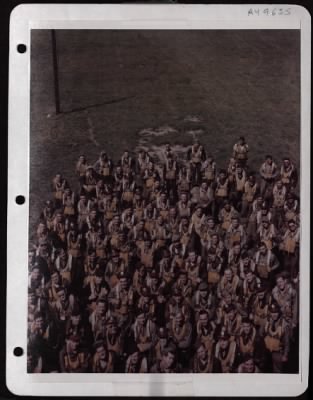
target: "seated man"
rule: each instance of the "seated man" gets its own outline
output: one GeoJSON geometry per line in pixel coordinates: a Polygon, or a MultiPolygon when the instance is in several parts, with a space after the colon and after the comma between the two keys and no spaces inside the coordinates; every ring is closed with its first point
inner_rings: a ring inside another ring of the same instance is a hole
{"type": "Polygon", "coordinates": [[[201,343],[197,346],[196,353],[193,359],[193,363],[191,372],[196,373],[218,373],[222,372],[220,360],[217,359],[212,351],[206,348],[206,346],[202,343],[201,343]]]}
{"type": "Polygon", "coordinates": [[[89,363],[90,355],[84,350],[81,347],[80,337],[78,336],[72,335],[66,339],[66,343],[59,356],[60,358],[60,366],[61,372],[74,373],[79,373],[88,372],[89,363]]]}
{"type": "Polygon", "coordinates": [[[101,340],[94,343],[95,352],[92,359],[92,372],[95,373],[107,373],[114,372],[114,353],[108,350],[105,343],[101,340]]]}
{"type": "Polygon", "coordinates": [[[125,372],[128,373],[147,373],[148,371],[148,366],[147,357],[141,352],[137,350],[137,351],[132,352],[129,356],[126,361],[125,372]]]}
{"type": "Polygon", "coordinates": [[[255,361],[253,355],[249,354],[248,354],[243,358],[242,362],[238,367],[237,372],[240,373],[259,373],[261,372],[257,365],[256,366],[255,361]]]}
{"type": "Polygon", "coordinates": [[[176,348],[175,346],[170,344],[170,345],[165,348],[162,353],[162,357],[160,361],[159,360],[151,367],[150,372],[151,373],[178,373],[182,371],[182,368],[180,364],[178,364],[176,356],[176,348]]]}
{"type": "Polygon", "coordinates": [[[156,326],[154,322],[150,319],[143,313],[140,313],[136,318],[134,323],[131,328],[132,337],[140,352],[145,353],[151,349],[154,345],[156,341],[156,326]]]}
{"type": "Polygon", "coordinates": [[[220,336],[215,349],[215,357],[220,361],[222,373],[229,373],[233,372],[236,365],[236,360],[237,346],[235,341],[230,340],[230,336],[228,334],[225,329],[222,328],[220,336]]]}

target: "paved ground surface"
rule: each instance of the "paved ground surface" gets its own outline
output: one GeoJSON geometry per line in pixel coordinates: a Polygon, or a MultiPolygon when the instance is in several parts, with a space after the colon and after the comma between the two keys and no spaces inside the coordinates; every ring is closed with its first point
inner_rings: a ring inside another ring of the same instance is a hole
{"type": "Polygon", "coordinates": [[[74,173],[74,166],[79,154],[84,153],[89,161],[93,163],[104,148],[115,160],[126,147],[131,151],[143,145],[155,152],[158,146],[170,141],[181,152],[196,136],[203,142],[208,152],[215,157],[219,167],[226,166],[234,142],[239,135],[244,135],[251,148],[250,168],[258,168],[265,154],[271,153],[278,162],[287,154],[299,165],[300,99],[300,66],[299,31],[242,31],[57,31],[56,36],[60,84],[61,114],[55,116],[51,37],[50,31],[32,31],[30,178],[30,230],[36,222],[44,201],[49,198],[50,182],[56,172],[61,171],[75,189],[77,183],[74,173]]]}

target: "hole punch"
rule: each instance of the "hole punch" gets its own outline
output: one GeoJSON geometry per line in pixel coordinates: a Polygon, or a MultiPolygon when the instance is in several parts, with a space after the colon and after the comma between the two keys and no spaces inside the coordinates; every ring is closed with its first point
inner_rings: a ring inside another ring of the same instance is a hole
{"type": "Polygon", "coordinates": [[[17,51],[22,54],[26,52],[27,48],[25,44],[18,44],[17,47],[17,51]]]}
{"type": "Polygon", "coordinates": [[[16,203],[16,204],[21,205],[25,203],[25,197],[22,195],[18,195],[18,197],[17,195],[15,199],[16,203]]]}
{"type": "Polygon", "coordinates": [[[22,356],[24,352],[23,349],[24,348],[19,347],[15,347],[13,350],[13,352],[14,356],[18,357],[22,356]]]}

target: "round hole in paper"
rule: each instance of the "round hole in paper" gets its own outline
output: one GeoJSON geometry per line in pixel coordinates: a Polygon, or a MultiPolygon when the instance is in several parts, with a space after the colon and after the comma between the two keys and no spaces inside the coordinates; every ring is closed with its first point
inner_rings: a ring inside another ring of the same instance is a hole
{"type": "Polygon", "coordinates": [[[13,354],[17,357],[18,357],[22,356],[24,352],[23,349],[24,348],[19,347],[15,347],[13,351],[13,354]]]}
{"type": "Polygon", "coordinates": [[[25,197],[22,195],[18,195],[18,197],[17,195],[15,199],[16,203],[16,204],[21,205],[25,203],[25,197]]]}
{"type": "Polygon", "coordinates": [[[26,45],[24,44],[18,44],[17,47],[17,51],[20,53],[25,53],[27,49],[26,45]]]}

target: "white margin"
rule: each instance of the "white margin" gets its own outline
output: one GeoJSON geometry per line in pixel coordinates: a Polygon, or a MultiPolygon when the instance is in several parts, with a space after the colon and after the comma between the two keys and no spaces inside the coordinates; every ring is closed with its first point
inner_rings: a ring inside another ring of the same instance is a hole
{"type": "Polygon", "coordinates": [[[293,5],[181,5],[172,4],[160,5],[129,4],[115,5],[82,5],[50,4],[32,5],[17,6],[12,12],[10,21],[9,88],[8,188],[7,303],[6,381],[9,390],[18,395],[83,396],[91,395],[102,396],[180,396],[298,396],[306,390],[308,383],[309,349],[309,321],[310,243],[310,110],[311,16],[304,7],[293,5]],[[14,357],[13,350],[16,345],[26,349],[27,313],[27,293],[29,158],[30,86],[30,28],[96,29],[125,28],[171,29],[301,29],[301,223],[301,244],[300,333],[300,373],[291,375],[257,374],[177,374],[170,375],[152,374],[26,374],[26,353],[21,357],[14,357]],[[270,8],[290,8],[291,14],[287,16],[248,16],[248,10],[270,8]],[[27,201],[21,207],[15,203],[15,197],[20,194],[25,195],[27,201]],[[15,50],[18,43],[26,44],[28,51],[21,55],[15,50]]]}

